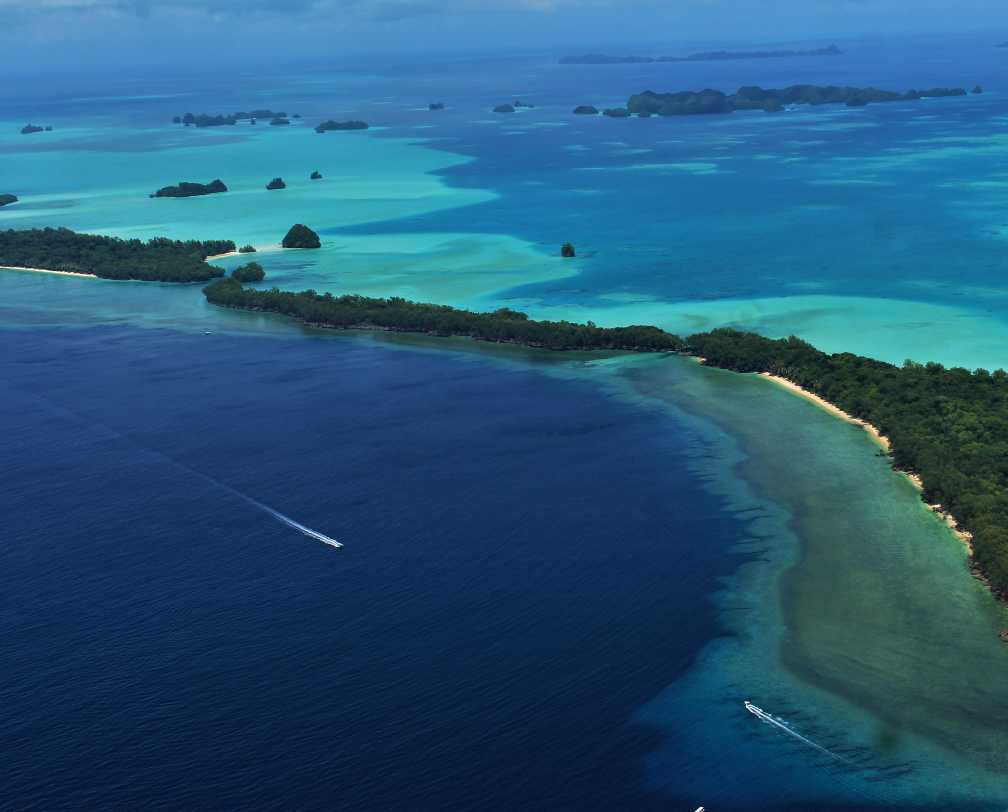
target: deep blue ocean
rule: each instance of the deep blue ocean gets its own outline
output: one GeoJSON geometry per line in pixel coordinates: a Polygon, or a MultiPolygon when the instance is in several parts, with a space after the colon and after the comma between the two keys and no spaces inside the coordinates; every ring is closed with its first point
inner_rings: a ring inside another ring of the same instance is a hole
{"type": "Polygon", "coordinates": [[[385,348],[365,339],[226,337],[130,329],[4,331],[1,349],[0,511],[6,527],[0,553],[0,615],[4,629],[0,726],[5,808],[618,809],[671,808],[645,787],[642,756],[657,744],[655,732],[628,723],[633,712],[677,676],[719,628],[705,595],[733,564],[723,551],[742,527],[701,487],[682,459],[693,437],[669,416],[623,404],[593,387],[478,356],[385,348]],[[346,543],[335,551],[283,525],[237,496],[233,489],[346,543]]]}

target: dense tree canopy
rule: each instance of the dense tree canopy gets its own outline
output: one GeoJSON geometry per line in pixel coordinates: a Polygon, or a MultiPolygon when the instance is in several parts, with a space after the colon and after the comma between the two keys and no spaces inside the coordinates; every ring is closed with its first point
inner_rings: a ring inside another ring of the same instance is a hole
{"type": "Polygon", "coordinates": [[[71,229],[41,229],[0,231],[0,265],[36,268],[89,274],[108,279],[184,282],[203,282],[223,275],[223,269],[207,264],[207,257],[236,250],[231,240],[195,241],[178,241],[159,237],[146,241],[75,233],[71,229]]]}
{"type": "Polygon", "coordinates": [[[319,235],[310,228],[302,224],[296,224],[292,226],[284,237],[281,244],[283,248],[306,248],[311,249],[320,248],[321,245],[319,235]]]}
{"type": "Polygon", "coordinates": [[[599,350],[676,351],[684,348],[681,339],[654,327],[642,326],[601,328],[594,325],[530,320],[525,314],[507,309],[486,313],[478,313],[440,305],[417,303],[398,298],[387,299],[319,294],[312,290],[296,293],[273,289],[262,291],[246,289],[233,279],[222,279],[203,288],[208,301],[219,306],[276,313],[291,316],[314,326],[348,329],[372,329],[423,333],[444,336],[465,336],[480,340],[517,344],[553,350],[599,350]]]}
{"type": "Polygon", "coordinates": [[[689,337],[690,348],[712,365],[741,372],[768,372],[790,380],[878,428],[890,441],[895,467],[921,475],[925,501],[942,504],[973,536],[975,561],[996,592],[1008,595],[1008,375],[1004,371],[970,370],[906,361],[902,367],[847,353],[828,355],[795,338],[773,341],[754,334],[725,329],[689,337]]]}
{"type": "Polygon", "coordinates": [[[265,277],[265,272],[262,266],[258,263],[253,261],[241,266],[236,267],[231,273],[231,277],[240,283],[255,282],[261,282],[265,277]]]}

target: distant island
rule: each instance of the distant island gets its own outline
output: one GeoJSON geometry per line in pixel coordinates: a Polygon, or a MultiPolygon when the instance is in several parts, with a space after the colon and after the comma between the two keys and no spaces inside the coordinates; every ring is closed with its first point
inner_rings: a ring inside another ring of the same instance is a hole
{"type": "Polygon", "coordinates": [[[160,188],[149,197],[156,198],[166,197],[177,198],[199,196],[227,192],[228,188],[220,179],[216,179],[206,184],[191,182],[181,182],[174,186],[168,186],[160,188]]]}
{"type": "Polygon", "coordinates": [[[18,201],[18,196],[11,194],[0,194],[0,206],[8,205],[14,203],[18,201]]]}
{"type": "Polygon", "coordinates": [[[290,120],[285,117],[277,116],[272,118],[269,122],[271,126],[284,126],[290,124],[290,120]]]}
{"type": "Polygon", "coordinates": [[[276,289],[261,291],[244,288],[235,279],[222,279],[203,288],[208,302],[218,306],[286,315],[313,326],[341,329],[380,330],[421,333],[442,336],[466,336],[479,340],[516,344],[552,350],[590,350],[677,351],[684,349],[684,341],[655,327],[629,327],[607,328],[563,322],[533,321],[522,313],[505,308],[489,313],[478,313],[440,305],[416,303],[399,298],[382,299],[359,296],[334,296],[310,291],[295,293],[276,289]]]}
{"type": "Polygon", "coordinates": [[[330,131],[344,131],[365,130],[369,129],[368,123],[361,120],[354,120],[342,121],[329,120],[319,123],[315,128],[316,133],[324,133],[330,131]]]}
{"type": "Polygon", "coordinates": [[[445,105],[442,101],[428,104],[428,111],[439,111],[445,109],[445,105]]]}
{"type": "Polygon", "coordinates": [[[324,178],[318,170],[316,170],[311,173],[310,178],[312,180],[318,180],[324,178]]]}
{"type": "Polygon", "coordinates": [[[294,224],[289,230],[281,242],[282,248],[315,249],[322,247],[318,234],[303,224],[294,224]]]}
{"type": "Polygon", "coordinates": [[[241,112],[226,114],[195,114],[188,112],[183,115],[173,117],[173,123],[199,127],[232,126],[242,120],[250,120],[253,124],[257,118],[272,119],[286,119],[286,113],[281,111],[274,111],[267,109],[261,109],[248,112],[241,112]]]}
{"type": "Polygon", "coordinates": [[[259,263],[255,262],[250,262],[244,265],[236,267],[231,273],[230,277],[242,284],[252,282],[259,282],[264,280],[265,276],[265,271],[259,263]]]}
{"type": "Polygon", "coordinates": [[[573,114],[578,115],[599,115],[599,109],[591,105],[580,105],[573,109],[573,114]]]}
{"type": "Polygon", "coordinates": [[[510,104],[502,104],[493,108],[493,113],[515,113],[515,107],[510,104]]]}
{"type": "Polygon", "coordinates": [[[52,131],[52,125],[43,126],[39,126],[29,123],[20,129],[20,134],[32,134],[47,131],[52,131]]]}
{"type": "Polygon", "coordinates": [[[831,45],[827,47],[812,49],[754,51],[715,51],[694,53],[686,56],[613,56],[602,54],[589,54],[578,56],[565,56],[560,58],[559,63],[567,65],[604,65],[710,61],[714,61],[800,57],[837,56],[843,53],[837,46],[831,45]]]}
{"type": "Polygon", "coordinates": [[[0,266],[45,270],[92,275],[106,279],[172,282],[204,282],[224,275],[224,270],[205,262],[208,257],[235,251],[235,243],[229,240],[185,241],[157,238],[146,241],[77,233],[65,228],[0,231],[0,266]]]}
{"type": "Polygon", "coordinates": [[[280,190],[286,188],[286,184],[282,178],[283,177],[275,177],[264,187],[268,190],[280,190]]]}
{"type": "Polygon", "coordinates": [[[256,251],[255,247],[250,244],[246,244],[238,249],[238,253],[255,253],[256,251]]]}
{"type": "Polygon", "coordinates": [[[850,107],[864,106],[868,104],[967,95],[965,88],[934,88],[926,90],[911,90],[903,93],[870,88],[831,86],[796,85],[781,89],[764,89],[757,86],[747,86],[738,89],[735,94],[729,95],[717,90],[685,91],[665,93],[644,92],[630,97],[626,109],[629,114],[666,116],[729,113],[739,110],[763,110],[769,112],[779,112],[789,105],[804,105],[845,104],[850,107]]]}

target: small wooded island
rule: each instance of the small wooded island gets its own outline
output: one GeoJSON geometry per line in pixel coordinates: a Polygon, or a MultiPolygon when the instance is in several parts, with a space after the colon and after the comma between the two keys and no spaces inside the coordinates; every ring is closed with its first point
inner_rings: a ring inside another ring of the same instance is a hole
{"type": "Polygon", "coordinates": [[[224,269],[206,263],[208,257],[235,251],[235,243],[229,240],[185,241],[156,238],[146,241],[77,233],[65,228],[0,231],[0,266],[7,266],[87,274],[106,279],[175,282],[204,282],[224,275],[224,269]]]}
{"type": "Polygon", "coordinates": [[[322,122],[315,127],[315,132],[319,133],[323,133],[331,131],[347,131],[366,130],[370,128],[367,122],[359,120],[336,121],[331,119],[322,122]]]}
{"type": "Polygon", "coordinates": [[[14,203],[18,201],[18,196],[11,194],[0,194],[0,207],[14,203]]]}
{"type": "Polygon", "coordinates": [[[242,284],[252,282],[259,282],[264,280],[265,276],[265,272],[262,266],[256,262],[250,262],[244,265],[236,267],[230,274],[231,278],[242,284]]]}
{"type": "Polygon", "coordinates": [[[870,88],[831,86],[795,85],[780,89],[764,89],[757,86],[740,87],[732,96],[713,89],[659,93],[648,91],[631,96],[625,108],[628,114],[668,116],[729,113],[742,110],[763,110],[767,112],[779,112],[789,105],[813,105],[844,104],[850,107],[859,107],[874,103],[892,102],[967,95],[965,88],[933,88],[925,90],[911,90],[903,93],[870,88]]]}
{"type": "Polygon", "coordinates": [[[286,113],[281,111],[274,111],[267,109],[259,109],[246,112],[240,112],[228,114],[195,114],[188,112],[181,116],[173,116],[173,123],[199,127],[232,126],[243,120],[250,120],[253,124],[257,118],[280,119],[286,119],[286,113]]]}
{"type": "Polygon", "coordinates": [[[29,123],[21,128],[20,133],[23,134],[32,134],[42,132],[47,132],[53,129],[51,125],[44,126],[40,126],[29,123]]]}
{"type": "Polygon", "coordinates": [[[286,184],[282,178],[278,176],[274,178],[264,187],[268,190],[280,190],[286,188],[286,184]]]}
{"type": "Polygon", "coordinates": [[[281,244],[283,248],[312,249],[316,249],[321,247],[320,239],[317,233],[303,224],[296,224],[292,226],[284,237],[281,244]]]}
{"type": "Polygon", "coordinates": [[[166,197],[179,198],[206,195],[227,192],[228,188],[220,179],[216,179],[206,184],[191,182],[181,182],[174,186],[162,187],[149,196],[153,198],[161,198],[166,197]]]}

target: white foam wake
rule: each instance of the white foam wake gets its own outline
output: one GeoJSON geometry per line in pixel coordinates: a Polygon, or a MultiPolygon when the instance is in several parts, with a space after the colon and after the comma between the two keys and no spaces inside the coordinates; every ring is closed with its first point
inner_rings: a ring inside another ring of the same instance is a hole
{"type": "Polygon", "coordinates": [[[837,761],[854,766],[853,762],[807,738],[795,730],[783,720],[779,719],[746,701],[745,705],[747,710],[762,721],[773,726],[806,745],[837,761]]]}
{"type": "Polygon", "coordinates": [[[39,395],[34,397],[51,410],[70,418],[92,430],[101,429],[104,433],[117,440],[124,441],[146,453],[184,470],[196,477],[228,492],[245,502],[265,512],[282,523],[300,532],[306,536],[336,549],[344,547],[342,543],[291,518],[226,484],[179,461],[161,451],[150,448],[125,435],[118,431],[98,422],[85,420],[70,410],[58,405],[39,395]]]}

